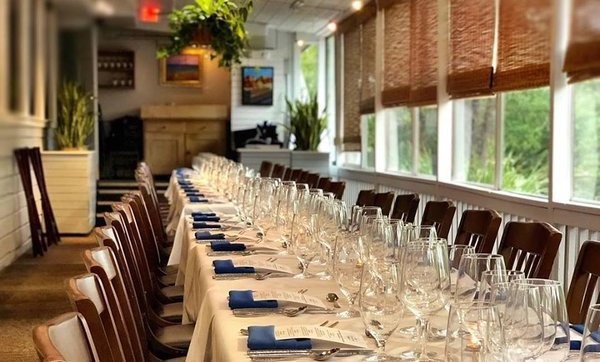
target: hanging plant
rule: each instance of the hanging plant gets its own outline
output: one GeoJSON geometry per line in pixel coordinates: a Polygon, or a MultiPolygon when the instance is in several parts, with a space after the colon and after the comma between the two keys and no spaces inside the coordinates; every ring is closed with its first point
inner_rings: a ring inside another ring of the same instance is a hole
{"type": "Polygon", "coordinates": [[[219,66],[229,68],[234,64],[239,63],[247,47],[248,37],[245,28],[245,23],[253,7],[253,0],[246,0],[242,5],[238,5],[231,0],[195,0],[194,4],[187,5],[180,9],[173,11],[169,17],[169,26],[171,30],[170,44],[158,50],[158,57],[163,58],[181,53],[187,47],[194,45],[206,45],[212,47],[211,59],[219,57],[219,66]]]}

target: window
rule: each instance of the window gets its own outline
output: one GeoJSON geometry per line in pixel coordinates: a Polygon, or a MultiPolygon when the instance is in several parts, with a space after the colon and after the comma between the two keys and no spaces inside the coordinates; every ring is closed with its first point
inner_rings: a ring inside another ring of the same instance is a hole
{"type": "Polygon", "coordinates": [[[573,148],[574,153],[573,160],[573,197],[577,199],[600,201],[600,83],[599,79],[578,83],[573,86],[574,143],[573,148]]]}
{"type": "Polygon", "coordinates": [[[385,116],[387,124],[387,130],[386,134],[387,140],[387,171],[402,172],[412,173],[413,151],[413,136],[412,117],[410,109],[405,106],[400,108],[392,108],[385,111],[385,116]]]}
{"type": "Polygon", "coordinates": [[[318,44],[310,44],[301,49],[300,61],[300,65],[305,88],[309,94],[316,94],[317,90],[318,82],[318,44]]]}
{"type": "Polygon", "coordinates": [[[418,108],[419,142],[418,164],[417,171],[419,174],[430,175],[437,175],[437,107],[433,106],[431,107],[424,107],[418,108]]]}
{"type": "Polygon", "coordinates": [[[506,190],[529,194],[542,195],[548,195],[549,159],[549,125],[550,103],[549,87],[521,91],[507,92],[503,94],[504,147],[502,188],[506,190]]]}
{"type": "Polygon", "coordinates": [[[454,147],[454,180],[491,185],[495,184],[496,136],[496,98],[492,97],[457,100],[453,103],[454,112],[454,130],[455,136],[454,147]]]}
{"type": "Polygon", "coordinates": [[[362,139],[364,144],[362,148],[363,159],[362,166],[365,168],[375,168],[375,114],[366,114],[361,116],[361,121],[362,139]]]}

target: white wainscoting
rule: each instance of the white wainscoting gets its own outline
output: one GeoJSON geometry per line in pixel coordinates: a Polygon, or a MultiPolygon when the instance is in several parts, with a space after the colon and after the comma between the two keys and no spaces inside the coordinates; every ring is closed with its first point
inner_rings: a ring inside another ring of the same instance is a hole
{"type": "Polygon", "coordinates": [[[552,224],[563,233],[563,239],[554,266],[552,277],[564,283],[566,293],[575,265],[580,247],[587,240],[600,240],[600,210],[584,206],[580,207],[546,202],[539,199],[507,195],[489,190],[484,190],[453,184],[444,184],[431,180],[419,180],[408,177],[345,169],[337,169],[339,179],[346,182],[344,200],[349,204],[354,204],[359,191],[363,189],[374,189],[378,192],[385,192],[392,191],[398,194],[417,193],[421,196],[416,220],[420,219],[426,203],[432,200],[451,200],[455,202],[457,209],[448,239],[453,240],[463,211],[470,209],[493,209],[499,212],[503,219],[496,244],[500,239],[506,223],[512,221],[544,221],[552,224]]]}
{"type": "MultiPolygon", "coordinates": [[[[39,121],[21,117],[7,116],[0,116],[0,270],[8,265],[25,252],[31,252],[31,240],[26,203],[17,165],[13,155],[13,149],[24,147],[41,147],[43,136],[43,123],[39,121]]],[[[39,192],[37,192],[37,184],[33,176],[34,187],[39,212],[41,212],[39,192]]]]}

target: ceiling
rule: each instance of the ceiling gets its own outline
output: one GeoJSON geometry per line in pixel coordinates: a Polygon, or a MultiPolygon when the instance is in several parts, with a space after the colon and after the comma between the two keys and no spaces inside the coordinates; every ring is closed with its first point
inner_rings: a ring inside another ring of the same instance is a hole
{"type": "MultiPolygon", "coordinates": [[[[330,21],[336,21],[341,19],[351,11],[351,0],[254,0],[254,10],[250,15],[248,21],[254,23],[263,24],[271,28],[285,31],[318,34],[322,34],[330,21]],[[305,5],[292,8],[293,2],[302,3],[305,5]]],[[[173,6],[178,8],[186,4],[193,3],[194,0],[173,0],[173,6]]],[[[235,0],[240,4],[244,0],[235,0]]]]}

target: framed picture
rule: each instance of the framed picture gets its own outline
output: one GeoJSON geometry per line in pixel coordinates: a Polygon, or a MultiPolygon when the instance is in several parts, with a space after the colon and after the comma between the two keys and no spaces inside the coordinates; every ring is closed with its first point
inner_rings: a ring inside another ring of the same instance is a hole
{"type": "Polygon", "coordinates": [[[182,54],[171,56],[160,61],[160,84],[170,86],[186,86],[197,87],[201,85],[202,65],[202,56],[195,54],[182,54]]]}
{"type": "Polygon", "coordinates": [[[242,105],[248,105],[269,106],[273,105],[273,85],[274,67],[241,67],[242,77],[242,105]]]}

